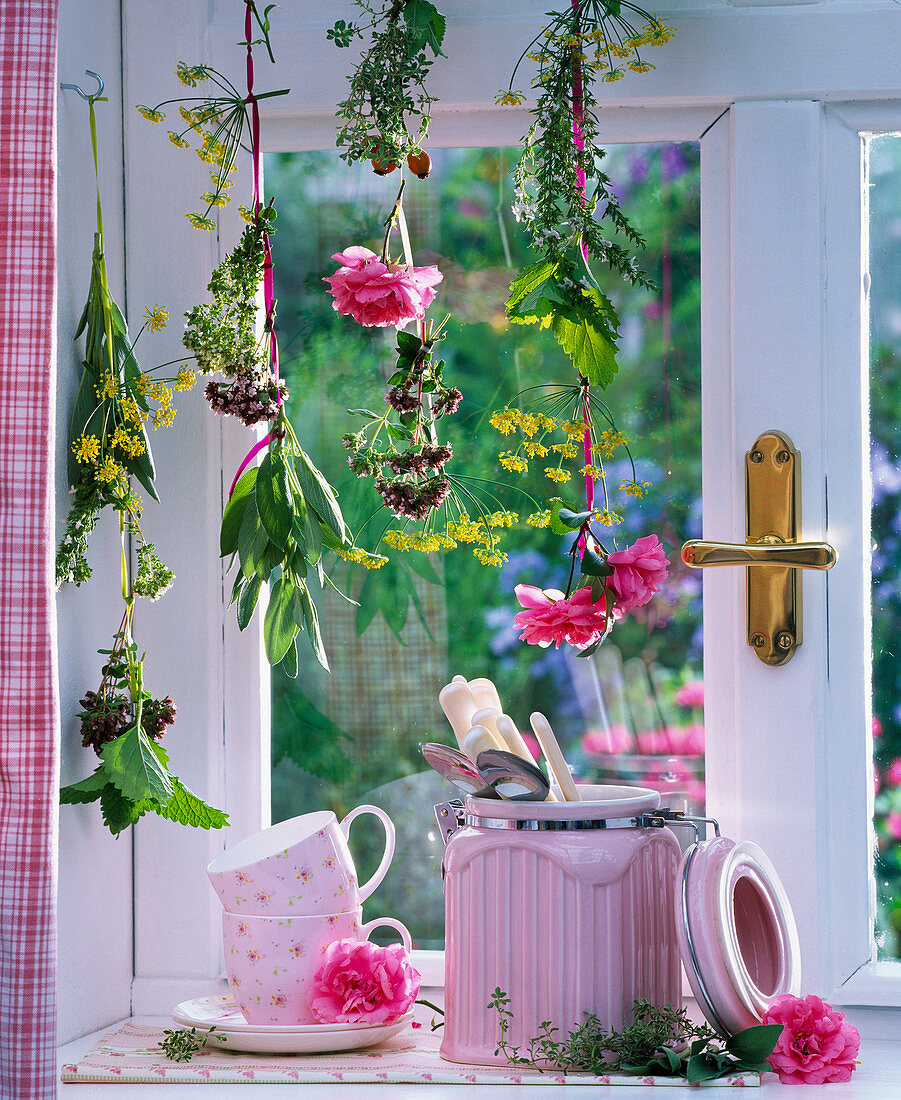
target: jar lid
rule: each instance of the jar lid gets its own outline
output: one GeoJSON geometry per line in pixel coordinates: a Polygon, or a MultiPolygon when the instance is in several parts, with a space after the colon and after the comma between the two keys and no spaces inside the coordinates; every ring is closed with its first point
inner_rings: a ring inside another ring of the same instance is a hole
{"type": "Polygon", "coordinates": [[[795,921],[787,894],[772,863],[757,845],[718,837],[692,845],[682,857],[675,901],[677,936],[684,967],[698,1004],[713,1027],[724,1037],[759,1023],[767,1007],[778,995],[800,992],[800,947],[795,921]]]}
{"type": "Polygon", "coordinates": [[[579,785],[580,802],[559,801],[551,802],[519,801],[479,798],[467,795],[465,802],[467,814],[484,820],[501,821],[529,820],[534,821],[580,821],[629,818],[658,809],[661,798],[660,793],[649,788],[607,785],[579,785]]]}

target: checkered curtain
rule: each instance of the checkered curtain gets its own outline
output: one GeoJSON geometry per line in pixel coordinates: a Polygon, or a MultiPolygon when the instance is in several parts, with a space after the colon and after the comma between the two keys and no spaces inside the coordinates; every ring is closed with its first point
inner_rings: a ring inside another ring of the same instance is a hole
{"type": "Polygon", "coordinates": [[[0,490],[0,1099],[26,1100],[56,1096],[56,933],[55,920],[58,724],[55,675],[52,559],[52,463],[54,428],[55,132],[57,0],[3,0],[0,22],[0,490]]]}

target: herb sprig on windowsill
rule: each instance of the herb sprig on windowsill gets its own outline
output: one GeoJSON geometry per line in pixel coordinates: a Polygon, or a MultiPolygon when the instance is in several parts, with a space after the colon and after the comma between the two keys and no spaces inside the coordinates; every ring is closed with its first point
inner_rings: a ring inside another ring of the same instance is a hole
{"type": "Polygon", "coordinates": [[[169,1061],[180,1062],[188,1062],[207,1042],[212,1037],[221,1043],[227,1042],[226,1036],[216,1033],[216,1027],[212,1026],[208,1030],[198,1033],[196,1028],[165,1029],[163,1033],[165,1037],[157,1045],[169,1061]]]}
{"type": "Polygon", "coordinates": [[[633,1004],[633,1022],[619,1031],[605,1029],[596,1015],[586,1013],[585,1022],[562,1039],[558,1038],[559,1030],[549,1021],[541,1022],[537,1035],[530,1038],[525,1049],[514,1046],[508,1041],[513,1016],[510,997],[497,986],[487,1006],[497,1013],[499,1037],[495,1055],[503,1055],[511,1065],[529,1065],[541,1071],[550,1068],[564,1072],[586,1072],[598,1075],[617,1073],[629,1076],[677,1076],[694,1083],[745,1073],[768,1071],[771,1067],[765,1059],[771,1054],[782,1031],[782,1025],[761,1025],[741,1031],[721,1042],[709,1027],[692,1023],[684,1009],[678,1010],[669,1005],[659,1008],[646,1000],[636,999],[633,1004]]]}

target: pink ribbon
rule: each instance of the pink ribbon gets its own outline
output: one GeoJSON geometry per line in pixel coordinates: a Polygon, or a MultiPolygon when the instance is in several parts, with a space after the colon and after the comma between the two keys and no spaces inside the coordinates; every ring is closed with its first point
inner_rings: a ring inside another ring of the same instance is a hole
{"type": "MultiPolygon", "coordinates": [[[[245,38],[247,50],[246,68],[247,92],[246,102],[251,107],[251,146],[253,166],[254,214],[258,216],[261,208],[261,185],[260,124],[258,101],[253,91],[254,73],[251,41],[253,28],[251,0],[245,0],[245,38]]],[[[264,295],[265,323],[270,337],[270,364],[276,383],[276,401],[279,406],[282,402],[278,386],[279,374],[278,347],[274,326],[274,293],[273,264],[269,236],[265,231],[262,238],[264,245],[264,295]]],[[[250,462],[274,438],[271,431],[252,447],[240,465],[229,490],[229,499],[241,475],[250,462]]]]}

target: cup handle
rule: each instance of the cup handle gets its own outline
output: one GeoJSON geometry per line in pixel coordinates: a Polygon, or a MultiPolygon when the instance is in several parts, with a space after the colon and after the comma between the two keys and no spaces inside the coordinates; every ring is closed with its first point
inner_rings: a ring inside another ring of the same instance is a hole
{"type": "Polygon", "coordinates": [[[347,839],[352,822],[359,816],[366,813],[373,814],[382,822],[385,832],[386,844],[380,864],[375,872],[368,882],[359,887],[359,901],[362,902],[369,897],[383,880],[392,861],[395,849],[395,831],[393,823],[387,813],[379,807],[371,805],[361,805],[350,812],[340,823],[340,827],[347,839]]]}
{"type": "Polygon", "coordinates": [[[404,947],[408,953],[412,951],[412,943],[409,931],[403,923],[393,918],[378,918],[365,924],[361,929],[361,936],[368,941],[371,932],[377,927],[386,926],[390,927],[400,933],[404,947]]]}

